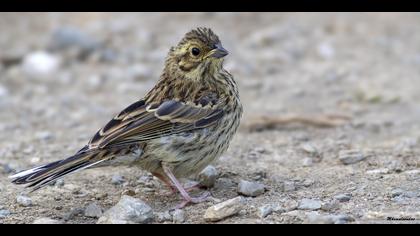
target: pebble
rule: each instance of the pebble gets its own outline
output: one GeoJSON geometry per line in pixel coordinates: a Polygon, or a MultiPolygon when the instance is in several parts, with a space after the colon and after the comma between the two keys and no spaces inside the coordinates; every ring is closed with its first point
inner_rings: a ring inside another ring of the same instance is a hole
{"type": "Polygon", "coordinates": [[[125,195],[121,199],[116,205],[105,212],[99,219],[97,223],[100,224],[128,224],[145,223],[149,223],[153,221],[154,215],[152,208],[141,200],[125,195]]]}
{"type": "Polygon", "coordinates": [[[30,198],[26,196],[20,195],[18,197],[17,195],[16,201],[20,206],[29,207],[33,205],[31,198],[30,198]]]}
{"type": "Polygon", "coordinates": [[[216,222],[239,213],[242,209],[244,204],[243,202],[243,198],[239,196],[239,197],[234,198],[215,205],[208,208],[205,213],[203,218],[207,221],[216,222]]]}
{"type": "Polygon", "coordinates": [[[59,187],[59,188],[63,187],[65,183],[63,179],[58,179],[57,181],[56,179],[54,186],[59,187]]]}
{"type": "Polygon", "coordinates": [[[59,50],[71,48],[75,48],[81,51],[80,53],[85,55],[91,53],[100,47],[100,43],[95,39],[83,32],[76,28],[70,27],[63,27],[55,30],[52,35],[50,45],[51,50],[59,50]]]}
{"type": "Polygon", "coordinates": [[[43,217],[44,218],[39,218],[33,221],[33,224],[63,224],[63,222],[49,218],[43,217]]]}
{"type": "Polygon", "coordinates": [[[96,193],[94,196],[96,200],[101,200],[106,198],[107,196],[108,198],[108,194],[106,193],[96,193]]]}
{"type": "Polygon", "coordinates": [[[158,223],[169,222],[173,220],[173,218],[169,211],[164,211],[166,212],[160,212],[156,214],[157,218],[158,223]]]}
{"type": "Polygon", "coordinates": [[[0,98],[4,98],[8,96],[9,94],[9,92],[6,87],[5,87],[0,84],[0,98]]]}
{"type": "Polygon", "coordinates": [[[301,210],[317,210],[321,208],[322,204],[322,202],[318,200],[310,199],[303,199],[299,202],[298,209],[301,210]]]}
{"type": "Polygon", "coordinates": [[[0,173],[9,174],[13,173],[14,171],[14,169],[13,168],[8,165],[10,164],[3,164],[5,165],[1,165],[1,171],[0,173]]]}
{"type": "Polygon", "coordinates": [[[333,58],[335,54],[335,50],[333,46],[329,43],[327,42],[323,42],[317,46],[317,51],[319,55],[319,56],[326,60],[331,59],[333,58]]]}
{"type": "Polygon", "coordinates": [[[60,64],[59,58],[47,52],[41,51],[37,51],[28,54],[25,57],[22,64],[22,69],[25,74],[30,78],[45,78],[51,76],[58,68],[60,64]]]}
{"type": "Polygon", "coordinates": [[[321,210],[328,211],[333,211],[339,209],[340,205],[338,204],[341,203],[337,200],[333,200],[328,202],[322,203],[321,210]]]}
{"type": "Polygon", "coordinates": [[[84,213],[84,209],[82,208],[76,208],[74,209],[73,209],[63,217],[63,220],[67,221],[72,219],[76,216],[83,215],[84,213]]]}
{"type": "Polygon", "coordinates": [[[361,161],[365,159],[366,158],[363,153],[359,150],[343,150],[339,152],[339,159],[343,164],[347,165],[356,163],[361,161]]]}
{"type": "Polygon", "coordinates": [[[180,209],[177,209],[172,213],[173,223],[179,224],[185,222],[186,215],[185,217],[185,211],[184,211],[180,209]]]}
{"type": "Polygon", "coordinates": [[[6,209],[1,209],[0,212],[0,219],[5,218],[10,215],[10,211],[6,209]]]}
{"type": "Polygon", "coordinates": [[[135,196],[136,194],[137,193],[133,190],[131,189],[127,189],[123,191],[122,194],[122,195],[135,196]]]}
{"type": "Polygon", "coordinates": [[[346,202],[350,201],[350,200],[352,196],[351,194],[341,194],[334,196],[334,199],[338,200],[340,202],[346,202]]]}
{"type": "Polygon", "coordinates": [[[51,140],[53,138],[53,134],[51,132],[47,131],[43,131],[36,133],[35,136],[37,139],[45,141],[51,140]]]}
{"type": "Polygon", "coordinates": [[[314,158],[317,159],[318,163],[322,158],[322,157],[317,147],[309,143],[306,143],[301,146],[301,149],[311,156],[312,163],[314,160],[314,158]]]}
{"type": "Polygon", "coordinates": [[[313,166],[314,164],[313,158],[311,158],[307,157],[309,158],[304,158],[302,161],[302,166],[307,167],[313,166]]]}
{"type": "Polygon", "coordinates": [[[296,185],[294,181],[285,181],[283,184],[283,191],[286,192],[291,192],[296,190],[297,189],[296,185]]]}
{"type": "Polygon", "coordinates": [[[323,215],[316,212],[312,212],[308,214],[307,215],[307,223],[312,224],[344,224],[350,222],[355,220],[351,217],[346,215],[323,215]]]}
{"type": "Polygon", "coordinates": [[[298,208],[299,204],[297,201],[293,200],[288,200],[282,205],[284,206],[284,210],[288,212],[291,211],[296,210],[298,208]]]}
{"type": "Polygon", "coordinates": [[[127,68],[127,69],[126,73],[129,78],[132,78],[136,80],[147,80],[153,77],[153,71],[150,66],[147,66],[143,64],[137,64],[127,68]]]}
{"type": "Polygon", "coordinates": [[[404,174],[409,175],[415,175],[413,176],[418,175],[420,175],[420,169],[416,169],[412,170],[408,170],[404,172],[404,174]]]}
{"type": "Polygon", "coordinates": [[[260,195],[264,193],[265,191],[265,185],[255,182],[251,182],[243,180],[241,180],[238,186],[238,193],[243,195],[246,196],[255,197],[260,195]]]}
{"type": "Polygon", "coordinates": [[[366,171],[366,174],[374,175],[389,174],[390,172],[391,171],[387,168],[382,168],[378,169],[370,170],[366,171]]]}
{"type": "Polygon", "coordinates": [[[198,179],[200,181],[200,185],[205,187],[210,188],[214,186],[217,178],[218,176],[218,172],[216,168],[210,165],[209,165],[199,174],[198,179]]]}
{"type": "Polygon", "coordinates": [[[393,197],[393,198],[398,196],[403,195],[404,191],[404,190],[397,188],[398,189],[393,189],[391,192],[391,197],[393,197]]]}
{"type": "Polygon", "coordinates": [[[258,215],[260,218],[264,218],[273,213],[274,210],[272,206],[270,205],[265,205],[261,207],[258,210],[258,215]]]}
{"type": "Polygon", "coordinates": [[[86,217],[97,218],[101,217],[103,212],[102,208],[96,203],[90,203],[86,208],[84,212],[84,214],[86,217]]]}
{"type": "Polygon", "coordinates": [[[111,181],[112,184],[115,185],[120,185],[124,183],[125,181],[124,177],[120,175],[113,175],[111,181]]]}

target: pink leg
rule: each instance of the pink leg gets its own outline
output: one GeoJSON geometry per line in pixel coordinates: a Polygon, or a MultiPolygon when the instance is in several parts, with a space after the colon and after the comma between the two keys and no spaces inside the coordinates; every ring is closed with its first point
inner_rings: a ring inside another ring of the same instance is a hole
{"type": "Polygon", "coordinates": [[[167,178],[162,175],[158,173],[152,173],[153,175],[159,179],[166,185],[169,187],[172,193],[173,194],[177,192],[177,190],[171,183],[167,178]]]}
{"type": "Polygon", "coordinates": [[[209,192],[204,193],[202,196],[195,198],[191,197],[184,188],[179,182],[176,178],[172,173],[170,169],[167,166],[163,165],[163,169],[168,178],[170,179],[173,185],[177,188],[181,195],[184,199],[184,201],[175,208],[179,209],[184,207],[189,203],[200,203],[206,200],[209,196],[210,195],[209,192]]]}

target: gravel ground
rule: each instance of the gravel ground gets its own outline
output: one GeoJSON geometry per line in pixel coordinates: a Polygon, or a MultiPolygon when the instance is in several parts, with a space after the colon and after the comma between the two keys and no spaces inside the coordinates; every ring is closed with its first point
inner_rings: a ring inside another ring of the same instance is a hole
{"type": "Polygon", "coordinates": [[[134,199],[127,202],[144,207],[137,213],[135,222],[176,223],[420,223],[420,217],[420,55],[420,13],[406,13],[199,13],[132,14],[124,13],[0,13],[0,171],[0,223],[96,223],[101,214],[120,202],[122,195],[129,195],[134,199]],[[231,52],[225,64],[238,82],[245,111],[241,127],[228,150],[209,172],[218,174],[214,186],[209,189],[213,197],[212,201],[186,207],[183,211],[167,212],[181,200],[178,196],[168,196],[166,187],[142,170],[130,167],[93,169],[76,174],[32,194],[27,194],[22,187],[10,184],[7,176],[16,171],[69,156],[83,146],[94,132],[123,108],[140,97],[152,87],[160,74],[166,53],[190,28],[209,25],[220,36],[225,47],[231,52]],[[309,118],[327,114],[349,117],[348,122],[332,127],[320,127],[304,122],[249,129],[254,119],[264,116],[280,119],[291,114],[309,118]],[[235,199],[223,205],[235,204],[221,213],[211,206],[230,199],[235,199]],[[216,214],[226,214],[223,219],[213,220],[216,214]],[[142,210],[150,215],[141,215],[142,210]]]}

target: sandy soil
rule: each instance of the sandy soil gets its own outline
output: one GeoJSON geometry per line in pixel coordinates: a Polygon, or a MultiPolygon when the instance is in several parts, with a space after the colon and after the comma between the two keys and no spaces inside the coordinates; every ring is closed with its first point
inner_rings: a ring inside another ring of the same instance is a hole
{"type": "MultiPolygon", "coordinates": [[[[98,128],[124,107],[142,96],[152,86],[159,76],[166,53],[187,31],[196,26],[210,26],[221,37],[224,46],[231,52],[225,63],[238,82],[245,111],[241,127],[227,152],[215,165],[220,174],[215,187],[209,190],[215,198],[226,200],[237,196],[237,183],[242,179],[256,181],[267,185],[267,192],[255,198],[246,198],[246,208],[237,215],[220,222],[225,223],[307,223],[314,211],[322,215],[346,215],[348,223],[387,222],[386,217],[419,217],[420,207],[420,76],[420,14],[388,14],[278,13],[221,13],[167,14],[87,13],[68,14],[50,13],[22,14],[0,13],[0,197],[0,207],[9,211],[10,215],[0,219],[0,223],[30,223],[41,217],[63,220],[67,223],[94,223],[98,220],[78,213],[94,201],[106,210],[116,204],[124,191],[133,190],[136,198],[144,200],[157,212],[167,211],[180,201],[179,197],[162,196],[167,191],[158,181],[152,180],[146,187],[138,183],[138,179],[148,174],[136,168],[108,168],[89,170],[65,178],[63,186],[51,186],[30,195],[34,206],[23,207],[16,203],[16,196],[23,191],[22,186],[11,185],[6,177],[15,171],[69,156],[85,144],[98,128]],[[51,53],[62,62],[55,72],[35,77],[22,61],[28,54],[52,48],[54,31],[71,27],[87,35],[75,50],[56,50],[51,53]],[[331,114],[351,117],[349,121],[335,127],[320,127],[305,123],[286,124],[256,129],[249,128],[253,121],[261,116],[281,118],[292,114],[311,119],[317,116],[331,114]],[[339,203],[333,209],[295,210],[291,207],[305,198],[314,199],[328,205],[338,194],[352,194],[349,201],[339,203]],[[340,150],[358,150],[366,156],[365,160],[345,166],[339,159],[340,150]],[[279,206],[279,210],[264,218],[258,217],[259,208],[266,205],[279,206]],[[123,176],[127,181],[121,185],[112,185],[111,178],[116,174],[123,176]],[[89,52],[90,45],[100,45],[89,52]]],[[[205,223],[203,216],[206,209],[215,203],[207,202],[185,208],[186,223],[205,223]]]]}

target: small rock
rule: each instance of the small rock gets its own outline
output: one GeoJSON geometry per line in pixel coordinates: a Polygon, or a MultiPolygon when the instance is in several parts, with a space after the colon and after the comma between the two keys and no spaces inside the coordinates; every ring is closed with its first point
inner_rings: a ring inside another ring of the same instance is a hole
{"type": "Polygon", "coordinates": [[[127,68],[127,72],[126,72],[129,78],[132,78],[136,80],[147,80],[152,77],[153,77],[153,71],[150,67],[143,64],[137,64],[127,68]]]}
{"type": "Polygon", "coordinates": [[[1,165],[1,171],[0,173],[9,174],[13,173],[14,171],[14,169],[7,164],[3,164],[5,165],[1,165]]]}
{"type": "Polygon", "coordinates": [[[297,201],[293,200],[288,200],[282,205],[284,206],[284,210],[288,212],[291,211],[296,210],[298,208],[299,204],[297,201]]]}
{"type": "Polygon", "coordinates": [[[60,221],[49,218],[46,218],[42,217],[44,218],[39,218],[33,221],[33,224],[64,224],[60,221]]]}
{"type": "Polygon", "coordinates": [[[337,200],[331,200],[333,201],[326,202],[322,204],[321,209],[325,211],[333,211],[339,209],[340,205],[339,206],[339,201],[337,200]]]}
{"type": "Polygon", "coordinates": [[[63,179],[59,179],[55,181],[55,186],[60,188],[64,186],[65,183],[63,179]]]}
{"type": "Polygon", "coordinates": [[[319,162],[322,160],[322,156],[317,147],[309,143],[306,143],[301,146],[301,148],[302,150],[308,154],[309,154],[310,158],[305,158],[304,161],[308,166],[313,164],[315,162],[319,162]]]}
{"type": "Polygon", "coordinates": [[[73,209],[68,213],[64,215],[63,220],[67,221],[72,219],[77,216],[85,214],[84,213],[84,209],[82,208],[77,208],[73,209]]]}
{"type": "Polygon", "coordinates": [[[16,198],[16,202],[21,206],[27,207],[32,206],[32,202],[31,198],[30,198],[26,196],[20,195],[16,198]]]}
{"type": "Polygon", "coordinates": [[[213,187],[215,183],[218,176],[218,172],[214,166],[209,165],[199,174],[198,179],[200,181],[200,185],[205,186],[205,187],[209,188],[213,187]]]}
{"type": "Polygon", "coordinates": [[[315,182],[314,180],[310,179],[306,179],[300,184],[305,187],[309,187],[313,185],[315,182]]]}
{"type": "Polygon", "coordinates": [[[367,174],[374,175],[389,174],[390,172],[391,171],[387,168],[380,168],[382,169],[378,169],[370,170],[366,171],[367,174]]]}
{"type": "Polygon", "coordinates": [[[269,205],[265,205],[261,207],[260,207],[258,211],[258,215],[260,218],[264,218],[273,213],[273,207],[269,205]]]}
{"type": "Polygon", "coordinates": [[[107,196],[108,198],[108,194],[106,193],[96,193],[94,197],[95,197],[96,200],[101,200],[106,198],[107,196]]]}
{"type": "Polygon", "coordinates": [[[83,32],[78,29],[71,27],[63,27],[55,30],[52,35],[49,47],[52,50],[61,50],[74,49],[78,50],[79,57],[85,57],[101,47],[101,43],[84,32],[83,32]]]}
{"type": "Polygon", "coordinates": [[[58,68],[60,64],[60,59],[55,56],[43,51],[37,51],[26,55],[23,61],[22,66],[23,71],[28,77],[33,78],[45,78],[51,76],[58,68]]]}
{"type": "Polygon", "coordinates": [[[157,220],[159,223],[168,222],[172,221],[173,219],[173,218],[169,211],[164,211],[166,212],[161,212],[156,214],[157,216],[157,220]]]}
{"type": "Polygon", "coordinates": [[[42,131],[40,132],[39,132],[35,134],[36,138],[40,140],[47,141],[53,138],[53,137],[52,133],[51,133],[47,131],[42,131]]]}
{"type": "Polygon", "coordinates": [[[96,203],[92,203],[87,206],[84,212],[84,214],[86,217],[97,218],[101,217],[103,212],[102,208],[97,204],[96,203]]]}
{"type": "Polygon", "coordinates": [[[260,195],[264,193],[265,191],[265,185],[255,182],[251,182],[243,180],[241,180],[238,186],[238,193],[244,195],[244,196],[248,196],[255,197],[260,195]]]}
{"type": "Polygon", "coordinates": [[[393,198],[398,196],[403,195],[404,191],[404,190],[397,188],[398,189],[393,189],[391,192],[391,197],[393,197],[393,198]]]}
{"type": "Polygon", "coordinates": [[[184,222],[185,220],[185,212],[183,210],[177,209],[172,213],[173,221],[173,223],[179,224],[184,222]]]}
{"type": "Polygon", "coordinates": [[[5,218],[10,215],[10,211],[6,209],[1,209],[0,212],[0,219],[5,218]]]}
{"type": "Polygon", "coordinates": [[[361,161],[365,159],[366,158],[362,152],[358,150],[343,150],[339,152],[339,159],[343,164],[347,165],[356,163],[361,161]]]}
{"type": "Polygon", "coordinates": [[[9,92],[6,87],[5,87],[0,84],[0,98],[4,99],[6,97],[9,95],[9,92]]]}
{"type": "Polygon", "coordinates": [[[408,170],[404,172],[404,174],[416,176],[416,175],[420,175],[420,169],[416,169],[412,170],[408,170]]]}
{"type": "Polygon", "coordinates": [[[111,181],[112,184],[115,185],[120,185],[124,183],[125,181],[124,177],[120,175],[113,175],[111,181]]]}
{"type": "Polygon", "coordinates": [[[318,200],[310,199],[302,199],[299,204],[298,207],[298,209],[303,210],[317,210],[321,208],[322,204],[322,202],[318,200]]]}
{"type": "Polygon", "coordinates": [[[283,184],[283,190],[284,192],[288,192],[295,191],[297,189],[296,186],[295,182],[293,181],[285,181],[283,184]]]}
{"type": "Polygon", "coordinates": [[[127,189],[123,191],[122,194],[122,195],[135,196],[136,194],[136,192],[131,189],[127,189]]]}
{"type": "Polygon", "coordinates": [[[307,215],[307,223],[312,224],[344,224],[355,220],[351,217],[346,215],[322,215],[316,212],[312,212],[308,214],[307,215]]]}
{"type": "Polygon", "coordinates": [[[319,55],[320,56],[324,59],[327,60],[333,58],[335,54],[335,50],[333,46],[329,43],[328,42],[324,42],[320,44],[319,44],[317,48],[317,51],[319,55]]]}
{"type": "Polygon", "coordinates": [[[314,164],[313,158],[304,158],[302,161],[302,166],[307,167],[313,166],[314,164]]]}
{"type": "Polygon", "coordinates": [[[118,203],[113,207],[104,213],[102,217],[100,217],[97,223],[100,224],[126,224],[145,223],[149,223],[153,221],[154,215],[152,208],[141,200],[125,195],[124,195],[118,203]]]}
{"type": "Polygon", "coordinates": [[[211,221],[213,222],[222,220],[233,215],[237,214],[242,210],[243,206],[243,198],[241,197],[238,197],[231,199],[215,205],[207,209],[204,215],[204,219],[207,221],[211,221]]]}
{"type": "Polygon", "coordinates": [[[333,198],[339,201],[340,202],[346,202],[350,201],[350,200],[352,196],[351,194],[341,194],[337,195],[333,198]]]}

